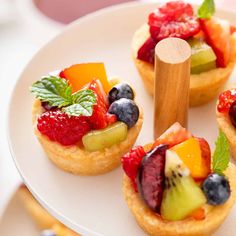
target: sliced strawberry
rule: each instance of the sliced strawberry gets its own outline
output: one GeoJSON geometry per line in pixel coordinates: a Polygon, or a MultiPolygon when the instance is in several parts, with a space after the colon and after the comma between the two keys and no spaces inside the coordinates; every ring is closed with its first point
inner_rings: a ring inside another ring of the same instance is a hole
{"type": "Polygon", "coordinates": [[[230,24],[228,21],[220,19],[215,17],[211,17],[210,19],[200,19],[200,21],[201,27],[205,35],[206,41],[212,48],[216,54],[217,58],[216,62],[218,67],[226,67],[229,62],[231,54],[231,50],[232,48],[230,34],[231,36],[230,28],[230,24]]]}
{"type": "Polygon", "coordinates": [[[157,43],[152,37],[149,37],[141,47],[138,51],[137,58],[143,61],[145,61],[149,63],[154,64],[154,53],[155,47],[157,43]]]}
{"type": "Polygon", "coordinates": [[[198,19],[194,15],[193,6],[180,0],[178,1],[171,1],[164,4],[155,10],[149,15],[149,19],[148,23],[150,26],[150,32],[152,37],[157,41],[161,40],[168,37],[176,37],[186,39],[196,34],[200,31],[200,27],[198,19]]]}
{"type": "Polygon", "coordinates": [[[180,124],[176,122],[168,129],[154,142],[153,147],[153,148],[162,144],[166,144],[170,147],[174,146],[192,137],[192,135],[187,129],[183,128],[180,124]]]}
{"type": "Polygon", "coordinates": [[[107,118],[106,114],[108,110],[108,101],[106,97],[106,95],[101,85],[99,80],[92,80],[94,81],[90,82],[87,88],[92,90],[93,91],[94,91],[97,101],[95,105],[93,107],[93,113],[91,117],[89,117],[89,121],[92,128],[93,129],[102,129],[106,127],[108,125],[107,118]]]}
{"type": "Polygon", "coordinates": [[[205,139],[201,138],[196,138],[200,144],[202,157],[202,169],[205,174],[206,178],[211,172],[211,152],[210,147],[208,143],[205,139]]]}

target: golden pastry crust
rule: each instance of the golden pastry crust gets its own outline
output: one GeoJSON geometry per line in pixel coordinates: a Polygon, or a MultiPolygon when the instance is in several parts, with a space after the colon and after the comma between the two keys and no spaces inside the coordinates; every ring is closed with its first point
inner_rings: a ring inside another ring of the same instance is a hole
{"type": "Polygon", "coordinates": [[[231,162],[228,168],[225,173],[228,178],[230,182],[231,190],[231,196],[225,204],[211,208],[206,215],[206,219],[197,221],[191,218],[186,219],[181,221],[165,221],[159,216],[149,209],[140,197],[139,194],[134,191],[133,187],[129,179],[125,174],[123,181],[123,191],[127,204],[135,218],[137,222],[140,226],[148,235],[155,236],[206,236],[210,235],[217,230],[223,222],[229,213],[236,199],[236,168],[231,162]]]}
{"type": "Polygon", "coordinates": [[[79,235],[62,224],[47,212],[36,200],[29,191],[26,186],[21,186],[18,191],[20,198],[28,213],[33,219],[36,225],[40,230],[53,229],[56,234],[57,232],[57,236],[79,236],[79,235]]]}
{"type": "Polygon", "coordinates": [[[26,209],[29,214],[33,219],[35,223],[40,230],[48,229],[52,227],[52,226],[56,224],[60,224],[59,221],[58,221],[53,217],[38,203],[25,186],[21,186],[18,191],[20,198],[22,201],[26,209]]]}
{"type": "Polygon", "coordinates": [[[45,152],[51,161],[60,168],[65,171],[78,175],[94,175],[103,174],[112,170],[120,165],[120,158],[131,149],[135,142],[141,129],[143,121],[143,115],[141,110],[139,119],[135,125],[129,129],[126,140],[112,146],[101,151],[97,151],[91,152],[87,151],[81,147],[75,145],[71,146],[64,146],[56,142],[51,141],[47,136],[43,135],[38,131],[37,126],[37,117],[41,114],[43,110],[41,106],[41,102],[36,99],[33,105],[32,113],[34,129],[35,133],[45,152]]]}
{"type": "MultiPolygon", "coordinates": [[[[236,60],[236,33],[232,37],[232,42],[234,46],[234,51],[233,49],[231,60],[226,68],[218,68],[205,72],[199,74],[191,75],[190,80],[190,106],[196,106],[201,105],[208,102],[214,98],[219,92],[222,87],[228,79],[234,67],[236,60]]],[[[154,66],[151,64],[138,59],[137,58],[137,53],[139,49],[149,36],[150,36],[148,24],[143,24],[135,33],[132,42],[132,56],[135,64],[146,88],[148,92],[152,95],[154,94],[154,66]]]]}
{"type": "Polygon", "coordinates": [[[236,129],[232,124],[229,118],[229,116],[228,114],[220,113],[216,108],[216,112],[217,122],[219,127],[226,136],[229,142],[230,146],[231,155],[236,161],[236,129]]]}
{"type": "Polygon", "coordinates": [[[61,224],[56,224],[52,226],[52,230],[56,233],[57,236],[80,236],[80,235],[73,231],[61,224]]]}

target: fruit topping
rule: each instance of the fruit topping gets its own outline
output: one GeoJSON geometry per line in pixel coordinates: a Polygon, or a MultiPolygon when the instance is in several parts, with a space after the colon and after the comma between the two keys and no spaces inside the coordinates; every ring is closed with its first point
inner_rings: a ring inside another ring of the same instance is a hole
{"type": "Polygon", "coordinates": [[[110,90],[108,96],[110,104],[111,103],[122,98],[125,98],[133,100],[134,98],[134,93],[132,89],[128,84],[124,83],[121,83],[117,84],[110,90]]]}
{"type": "Polygon", "coordinates": [[[166,152],[165,177],[165,187],[161,207],[161,216],[166,220],[174,221],[181,220],[185,218],[201,207],[202,205],[206,203],[206,199],[201,189],[195,182],[191,176],[189,175],[190,171],[184,164],[179,157],[174,151],[168,150],[166,152]]]}
{"type": "Polygon", "coordinates": [[[229,111],[229,115],[231,122],[236,129],[236,101],[234,101],[231,105],[229,111]]]}
{"type": "Polygon", "coordinates": [[[200,143],[195,138],[191,138],[173,147],[172,150],[176,152],[179,157],[187,167],[190,171],[191,175],[194,179],[203,179],[207,177],[209,173],[209,166],[207,169],[205,166],[206,162],[203,159],[200,143]]]}
{"type": "Polygon", "coordinates": [[[137,56],[137,58],[143,61],[145,61],[149,63],[154,64],[154,55],[155,47],[157,43],[156,40],[155,40],[151,37],[150,36],[140,48],[138,51],[137,56]]]}
{"type": "Polygon", "coordinates": [[[107,78],[106,71],[103,63],[84,63],[82,64],[76,64],[69,67],[65,69],[60,73],[60,77],[64,78],[69,81],[70,85],[72,86],[73,92],[75,92],[83,88],[83,86],[95,79],[99,79],[106,93],[108,93],[111,87],[109,82],[107,78]]]}
{"type": "Polygon", "coordinates": [[[211,46],[215,53],[217,58],[216,62],[218,67],[226,67],[230,60],[232,46],[231,44],[231,40],[230,33],[231,35],[230,28],[230,24],[228,21],[220,19],[215,17],[211,17],[210,19],[200,19],[200,21],[201,27],[205,35],[206,42],[211,46]]]}
{"type": "Polygon", "coordinates": [[[226,202],[230,196],[230,187],[229,182],[226,178],[225,176],[215,173],[210,175],[209,175],[207,179],[203,182],[202,188],[206,196],[208,204],[213,205],[218,205],[222,204],[226,202]]]}
{"type": "Polygon", "coordinates": [[[106,121],[108,125],[115,123],[117,120],[117,119],[116,115],[112,114],[106,113],[106,121]]]}
{"type": "Polygon", "coordinates": [[[139,109],[135,102],[129,99],[125,98],[122,98],[116,101],[111,104],[108,111],[110,114],[114,114],[117,116],[117,120],[124,122],[128,127],[129,128],[130,128],[135,125],[138,120],[139,116],[139,109]]]}
{"type": "Polygon", "coordinates": [[[162,200],[162,198],[164,187],[165,178],[164,174],[165,164],[165,154],[168,147],[167,145],[162,145],[155,148],[151,151],[144,157],[139,171],[138,180],[139,191],[144,200],[149,207],[154,211],[159,213],[162,200]]]}
{"type": "Polygon", "coordinates": [[[194,15],[193,7],[188,3],[187,3],[180,0],[176,1],[171,1],[164,4],[155,10],[149,15],[149,19],[148,23],[150,27],[150,31],[152,38],[158,41],[168,37],[176,37],[186,39],[196,34],[200,31],[200,27],[199,23],[197,19],[194,15]]]}
{"type": "Polygon", "coordinates": [[[154,142],[153,147],[159,146],[161,144],[168,144],[170,148],[171,147],[180,143],[192,137],[192,135],[187,129],[183,128],[180,124],[176,122],[169,128],[154,142]]]}
{"type": "Polygon", "coordinates": [[[57,234],[52,230],[43,230],[40,235],[41,236],[57,236],[57,234]]]}
{"type": "Polygon", "coordinates": [[[108,126],[104,129],[98,130],[94,130],[89,132],[85,135],[83,136],[82,141],[84,146],[86,150],[91,151],[97,151],[102,150],[106,148],[108,148],[115,144],[119,143],[126,139],[127,135],[127,125],[122,122],[116,122],[109,126],[108,126]]]}
{"type": "Polygon", "coordinates": [[[187,42],[190,44],[191,48],[192,55],[191,56],[191,73],[193,74],[197,74],[206,71],[216,68],[216,57],[214,52],[211,47],[204,42],[202,38],[192,38],[187,42]]]}
{"type": "Polygon", "coordinates": [[[134,187],[135,191],[137,191],[137,185],[136,180],[138,172],[138,170],[141,164],[141,162],[145,154],[146,154],[142,146],[139,146],[132,148],[129,153],[125,154],[121,159],[123,169],[128,177],[130,178],[134,187]]]}
{"type": "Polygon", "coordinates": [[[196,220],[204,220],[206,216],[205,214],[205,210],[204,207],[200,207],[200,208],[193,212],[190,216],[191,217],[195,219],[196,220]]]}
{"type": "Polygon", "coordinates": [[[108,110],[108,102],[106,98],[106,95],[101,84],[99,80],[93,80],[89,83],[88,88],[94,92],[96,99],[96,103],[93,107],[93,111],[92,115],[89,119],[92,129],[102,129],[106,128],[109,122],[107,122],[107,118],[110,118],[106,114],[108,110]]]}
{"type": "Polygon", "coordinates": [[[202,164],[202,173],[205,173],[205,176],[208,176],[211,172],[211,152],[210,147],[208,143],[205,139],[201,138],[196,138],[198,141],[200,145],[201,150],[202,164]]]}
{"type": "Polygon", "coordinates": [[[234,88],[233,90],[229,90],[225,91],[219,95],[219,101],[217,107],[218,112],[223,113],[227,113],[229,110],[232,104],[236,99],[236,91],[234,88]]]}
{"type": "Polygon", "coordinates": [[[57,111],[47,111],[42,114],[38,119],[37,127],[41,134],[45,135],[52,141],[56,141],[63,145],[67,146],[68,145],[74,145],[78,143],[81,139],[90,129],[89,123],[87,121],[87,117],[79,116],[69,116],[58,109],[57,111]]]}

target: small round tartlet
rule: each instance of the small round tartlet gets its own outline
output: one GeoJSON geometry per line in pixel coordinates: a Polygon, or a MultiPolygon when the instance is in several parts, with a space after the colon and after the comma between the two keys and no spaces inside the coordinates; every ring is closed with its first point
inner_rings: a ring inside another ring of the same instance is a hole
{"type": "MultiPolygon", "coordinates": [[[[79,236],[79,235],[62,224],[47,212],[36,200],[29,191],[26,186],[22,185],[18,190],[19,195],[22,202],[27,212],[34,221],[34,222],[39,230],[44,230],[49,231],[53,230],[52,232],[56,233],[59,236],[65,235],[68,236],[79,236]]],[[[48,235],[46,233],[42,235],[48,235]]]]}
{"type": "Polygon", "coordinates": [[[205,236],[212,235],[218,228],[223,222],[229,213],[236,199],[236,167],[231,163],[225,173],[228,178],[230,182],[231,191],[231,196],[225,204],[218,206],[213,207],[205,206],[209,208],[207,213],[205,219],[200,221],[190,218],[180,221],[166,221],[164,220],[154,212],[150,210],[140,197],[138,193],[134,191],[134,189],[130,180],[127,176],[124,176],[123,181],[123,190],[124,196],[128,206],[135,218],[140,227],[146,232],[150,235],[155,236],[175,236],[179,235],[184,236],[205,236]]]}
{"type": "MultiPolygon", "coordinates": [[[[222,87],[228,79],[233,70],[236,60],[236,34],[234,33],[231,37],[232,42],[233,46],[233,49],[230,61],[226,68],[219,68],[213,69],[209,71],[198,74],[191,74],[190,79],[190,106],[198,106],[206,103],[213,99],[219,92],[222,87]]],[[[137,59],[137,54],[139,49],[148,38],[150,35],[149,31],[149,27],[147,24],[143,24],[135,33],[132,42],[132,58],[146,88],[150,95],[154,96],[154,66],[147,62],[137,59]]]]}
{"type": "Polygon", "coordinates": [[[137,123],[133,127],[128,130],[127,138],[123,141],[110,147],[100,151],[92,151],[94,152],[87,151],[81,146],[74,145],[68,146],[64,146],[57,142],[51,141],[47,136],[43,135],[38,131],[37,126],[37,121],[38,117],[42,114],[43,110],[40,100],[35,100],[33,105],[32,114],[34,130],[36,135],[44,150],[46,154],[53,163],[60,168],[65,171],[72,173],[76,175],[95,175],[107,173],[120,165],[120,158],[131,149],[135,142],[141,129],[143,121],[143,115],[141,111],[137,123]]]}
{"type": "MultiPolygon", "coordinates": [[[[210,236],[217,230],[224,221],[230,212],[236,200],[236,169],[235,165],[227,161],[227,168],[222,169],[223,175],[215,171],[211,155],[210,147],[205,139],[195,137],[188,131],[177,123],[175,123],[153,143],[133,148],[129,153],[122,157],[122,161],[124,172],[122,189],[125,200],[131,212],[138,224],[148,235],[155,236],[210,236]],[[183,183],[183,188],[179,187],[182,180],[186,176],[192,178],[196,186],[205,197],[201,203],[180,217],[175,217],[181,212],[183,212],[190,206],[188,202],[193,205],[202,198],[187,182],[183,183]],[[196,148],[195,144],[200,145],[200,155],[196,148]],[[177,161],[176,156],[172,153],[177,153],[177,158],[181,158],[181,162],[177,161]],[[222,179],[216,182],[216,178],[222,179]],[[168,198],[167,194],[170,194],[168,198]]],[[[221,144],[216,146],[217,152],[224,145],[229,144],[221,144]]],[[[222,137],[220,132],[217,142],[222,137]]],[[[219,154],[217,158],[222,158],[219,154]]]]}

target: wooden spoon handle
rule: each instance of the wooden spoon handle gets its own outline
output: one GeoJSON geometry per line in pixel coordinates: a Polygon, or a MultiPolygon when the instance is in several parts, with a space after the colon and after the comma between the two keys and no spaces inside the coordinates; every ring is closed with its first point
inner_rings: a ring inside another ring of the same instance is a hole
{"type": "Polygon", "coordinates": [[[182,126],[187,127],[188,114],[189,98],[190,74],[190,65],[191,49],[188,43],[182,39],[176,38],[168,38],[161,41],[156,45],[155,52],[155,83],[154,106],[154,139],[158,138],[161,134],[175,122],[179,122],[182,126]]]}

